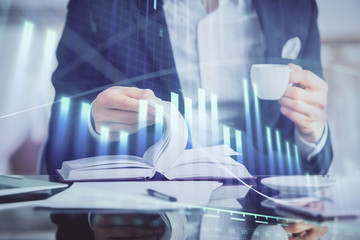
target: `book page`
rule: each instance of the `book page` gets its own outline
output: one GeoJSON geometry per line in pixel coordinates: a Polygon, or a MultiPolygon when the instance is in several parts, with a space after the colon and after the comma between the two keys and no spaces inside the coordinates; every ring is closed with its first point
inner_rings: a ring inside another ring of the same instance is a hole
{"type": "Polygon", "coordinates": [[[188,139],[188,132],[185,120],[181,114],[175,106],[171,102],[150,100],[152,101],[148,101],[150,106],[156,109],[156,105],[157,105],[163,108],[163,112],[164,126],[163,135],[159,141],[152,146],[144,153],[143,157],[146,161],[157,169],[162,173],[171,167],[184,150],[186,146],[188,139]]]}
{"type": "Polygon", "coordinates": [[[234,162],[231,164],[224,163],[204,162],[196,162],[187,164],[179,165],[170,169],[166,173],[166,177],[170,179],[198,178],[205,179],[210,178],[221,179],[230,178],[234,178],[234,175],[240,178],[252,178],[252,175],[246,170],[245,166],[235,161],[229,157],[222,157],[227,160],[219,160],[219,162],[234,162]]]}
{"type": "Polygon", "coordinates": [[[217,178],[221,179],[234,177],[232,174],[240,178],[248,178],[252,177],[245,167],[245,166],[237,162],[229,156],[236,155],[241,155],[236,152],[227,145],[218,145],[216,146],[206,147],[202,148],[185,150],[175,163],[165,174],[169,179],[184,178],[217,178]]]}
{"type": "Polygon", "coordinates": [[[68,175],[60,170],[57,172],[62,176],[64,180],[72,181],[89,180],[93,181],[98,180],[110,180],[143,179],[147,177],[150,178],[154,176],[155,172],[154,168],[130,168],[127,166],[122,167],[114,168],[91,169],[89,170],[78,169],[70,171],[68,175]]]}
{"type": "Polygon", "coordinates": [[[97,156],[68,161],[63,162],[63,167],[65,166],[70,170],[74,169],[83,168],[81,169],[87,168],[106,165],[123,163],[129,165],[129,167],[136,166],[151,167],[141,158],[136,156],[124,155],[108,155],[104,156],[97,156]]]}
{"type": "Polygon", "coordinates": [[[223,162],[229,158],[223,158],[223,156],[231,156],[240,155],[242,154],[238,153],[231,148],[227,145],[215,145],[217,146],[203,147],[204,148],[190,149],[184,150],[181,155],[176,161],[173,165],[173,167],[184,164],[189,163],[201,161],[199,162],[206,162],[227,163],[232,164],[233,160],[231,158],[230,162],[226,161],[227,162],[223,162]]]}
{"type": "Polygon", "coordinates": [[[159,213],[162,219],[167,226],[167,227],[164,234],[162,235],[161,239],[177,240],[184,239],[188,236],[188,227],[189,223],[188,222],[185,214],[182,214],[178,212],[171,211],[167,211],[165,212],[163,211],[159,213]]]}
{"type": "Polygon", "coordinates": [[[183,117],[172,103],[163,101],[149,101],[149,105],[156,109],[156,105],[163,107],[164,130],[162,138],[145,152],[143,157],[148,163],[153,165],[156,170],[161,173],[169,179],[184,178],[234,178],[234,175],[240,178],[247,178],[252,177],[244,166],[229,157],[233,155],[241,155],[226,145],[220,145],[194,149],[185,150],[188,138],[187,126],[183,117]]]}
{"type": "Polygon", "coordinates": [[[106,156],[98,156],[92,157],[69,161],[64,162],[61,169],[58,172],[64,180],[70,180],[68,181],[79,180],[98,180],[119,179],[152,177],[155,171],[152,166],[148,165],[142,158],[134,156],[120,155],[110,155],[106,156]]]}

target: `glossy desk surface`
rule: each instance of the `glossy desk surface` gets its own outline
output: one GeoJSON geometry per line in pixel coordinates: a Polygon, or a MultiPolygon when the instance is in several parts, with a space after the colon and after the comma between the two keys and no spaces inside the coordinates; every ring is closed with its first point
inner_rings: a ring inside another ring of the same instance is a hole
{"type": "MultiPolygon", "coordinates": [[[[242,185],[225,185],[216,190],[211,198],[208,206],[202,208],[168,212],[155,213],[122,213],[116,210],[104,212],[99,211],[91,212],[70,210],[64,211],[54,211],[38,210],[33,207],[30,202],[0,203],[0,239],[309,239],[360,239],[360,217],[344,218],[334,218],[321,221],[300,216],[263,207],[260,203],[265,199],[254,191],[242,185]]],[[[267,195],[273,196],[279,193],[261,185],[260,180],[265,176],[258,176],[254,188],[267,195]]],[[[49,195],[43,193],[29,195],[30,199],[44,198],[49,195]]],[[[353,191],[353,196],[360,198],[360,188],[353,191]]],[[[32,176],[32,177],[47,179],[49,176],[32,176]]]]}

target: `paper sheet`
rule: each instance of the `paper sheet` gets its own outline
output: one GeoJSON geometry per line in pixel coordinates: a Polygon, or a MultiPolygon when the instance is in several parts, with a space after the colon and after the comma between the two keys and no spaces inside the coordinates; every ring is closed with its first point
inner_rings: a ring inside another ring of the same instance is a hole
{"type": "Polygon", "coordinates": [[[240,203],[238,202],[236,198],[231,198],[231,199],[213,200],[209,202],[208,206],[211,207],[215,208],[219,208],[224,209],[222,208],[237,209],[242,209],[242,207],[240,203]]]}
{"type": "Polygon", "coordinates": [[[40,207],[44,207],[62,209],[105,209],[136,210],[153,211],[162,210],[183,209],[193,207],[206,206],[209,201],[212,192],[222,184],[218,182],[208,181],[195,181],[177,182],[166,181],[162,182],[95,182],[75,183],[68,189],[52,197],[45,200],[36,206],[40,207]],[[146,189],[152,189],[173,197],[177,198],[177,202],[170,202],[153,197],[146,194],[146,189]]]}

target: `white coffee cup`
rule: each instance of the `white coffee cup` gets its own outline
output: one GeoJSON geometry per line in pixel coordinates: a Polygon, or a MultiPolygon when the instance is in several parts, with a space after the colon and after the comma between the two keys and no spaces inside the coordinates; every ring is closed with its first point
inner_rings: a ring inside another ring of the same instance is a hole
{"type": "Polygon", "coordinates": [[[277,100],[281,98],[289,85],[290,73],[292,71],[287,65],[275,64],[255,64],[251,66],[251,80],[255,93],[260,99],[267,100],[277,100]]]}

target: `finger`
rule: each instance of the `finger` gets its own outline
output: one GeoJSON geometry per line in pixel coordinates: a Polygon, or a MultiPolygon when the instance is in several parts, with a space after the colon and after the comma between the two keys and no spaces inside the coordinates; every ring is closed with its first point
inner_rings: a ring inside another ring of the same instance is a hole
{"type": "MultiPolygon", "coordinates": [[[[139,114],[136,112],[125,111],[112,109],[103,109],[100,111],[94,112],[93,116],[95,122],[110,122],[126,124],[134,124],[139,122],[139,114]]],[[[151,113],[148,110],[147,121],[153,122],[155,120],[155,116],[151,113]]]]}
{"type": "MultiPolygon", "coordinates": [[[[142,99],[147,100],[151,99],[160,100],[154,94],[151,90],[147,89],[129,88],[119,87],[114,87],[106,90],[100,93],[97,97],[95,102],[95,106],[101,108],[109,108],[130,111],[139,112],[139,100],[142,99]]],[[[151,109],[153,108],[148,108],[151,109]]]]}
{"type": "Polygon", "coordinates": [[[288,118],[295,123],[296,127],[299,131],[299,132],[303,139],[304,139],[309,142],[314,143],[320,140],[320,139],[323,134],[325,123],[325,115],[320,116],[317,120],[316,117],[309,117],[305,115],[288,108],[284,106],[281,106],[280,110],[282,114],[288,118]]]}
{"type": "Polygon", "coordinates": [[[291,237],[288,238],[291,240],[303,240],[301,239],[305,240],[309,240],[304,237],[307,233],[306,229],[305,231],[304,231],[297,233],[293,233],[291,237]]]}
{"type": "Polygon", "coordinates": [[[143,89],[132,87],[118,87],[120,88],[119,90],[125,95],[132,98],[139,99],[149,100],[150,99],[157,100],[161,100],[161,99],[155,96],[154,92],[150,89],[143,89]]]}
{"type": "Polygon", "coordinates": [[[290,109],[293,111],[297,112],[306,116],[314,120],[318,120],[322,118],[322,111],[315,107],[304,102],[300,100],[296,100],[286,97],[282,97],[279,101],[279,102],[281,105],[290,109]]]}
{"type": "Polygon", "coordinates": [[[289,237],[289,240],[308,240],[302,236],[296,235],[294,236],[289,237]]]}
{"type": "Polygon", "coordinates": [[[313,227],[313,225],[299,222],[298,223],[292,222],[290,223],[288,223],[288,225],[284,227],[284,230],[288,233],[300,233],[304,231],[313,227]]]}
{"type": "Polygon", "coordinates": [[[308,104],[323,110],[326,108],[327,103],[327,99],[325,95],[320,92],[313,92],[294,86],[287,88],[283,96],[292,99],[302,101],[308,104]]]}
{"type": "Polygon", "coordinates": [[[95,110],[105,108],[121,110],[128,111],[138,112],[139,110],[139,100],[135,99],[119,93],[116,89],[109,89],[108,91],[100,93],[96,98],[94,106],[95,110]]]}
{"type": "Polygon", "coordinates": [[[307,116],[292,110],[286,107],[282,106],[281,106],[280,110],[283,115],[284,115],[292,121],[298,126],[301,128],[305,127],[310,125],[310,121],[308,117],[307,116]]]}
{"type": "Polygon", "coordinates": [[[138,131],[142,128],[152,124],[153,123],[148,122],[148,123],[141,122],[143,123],[130,124],[110,123],[102,123],[96,124],[96,131],[102,135],[105,135],[105,133],[116,133],[114,134],[121,132],[121,131],[126,132],[130,134],[134,133],[138,131]]]}
{"type": "Polygon", "coordinates": [[[321,238],[328,230],[329,229],[325,226],[314,226],[313,228],[306,232],[306,233],[303,237],[308,240],[316,240],[321,238]]]}
{"type": "Polygon", "coordinates": [[[325,82],[320,78],[318,76],[311,72],[306,70],[301,70],[303,71],[295,71],[290,73],[290,83],[299,85],[300,86],[303,88],[316,89],[320,89],[324,87],[325,82]]]}
{"type": "Polygon", "coordinates": [[[296,65],[292,63],[288,64],[289,68],[295,71],[301,71],[302,69],[302,67],[298,65],[296,65]]]}

